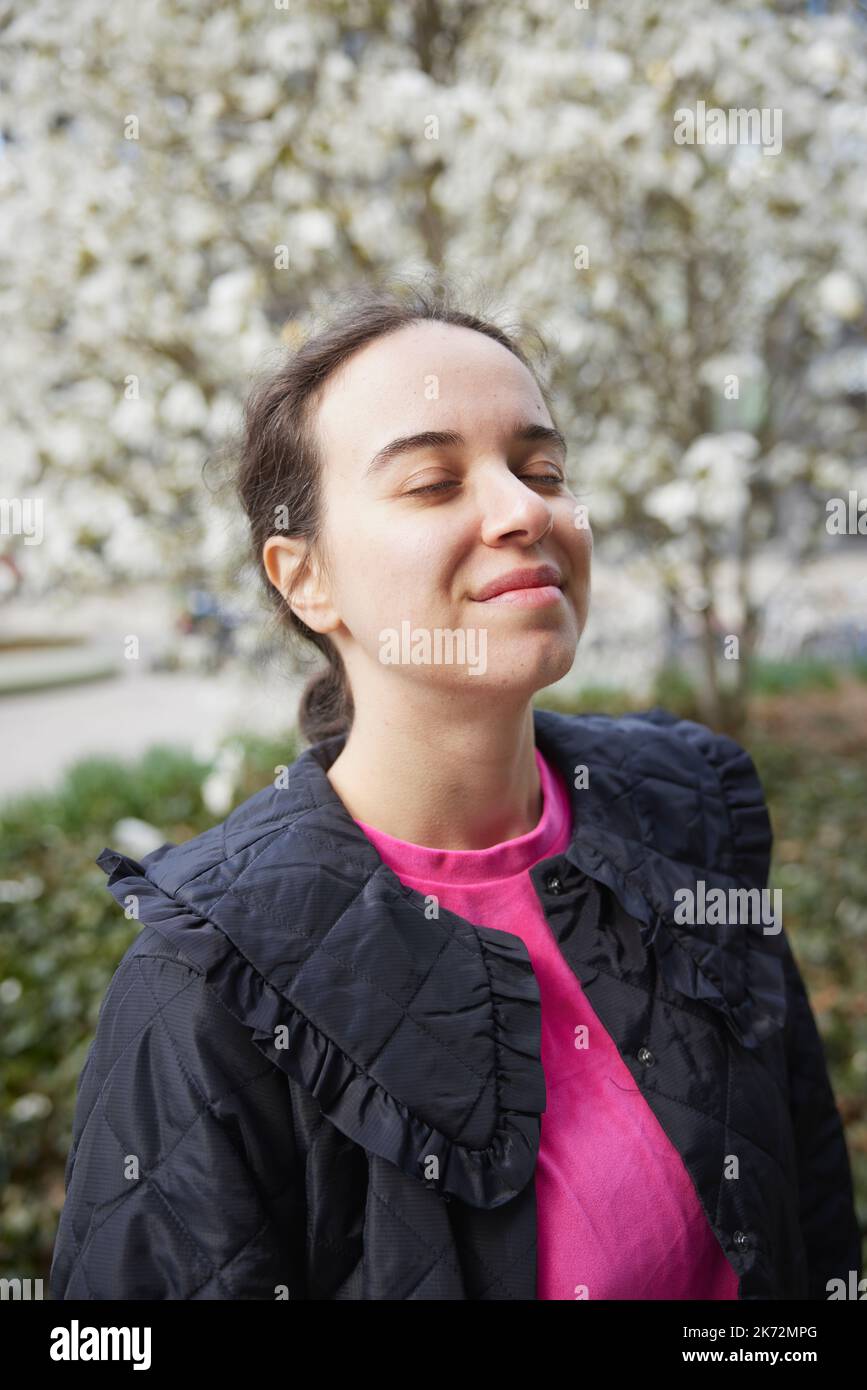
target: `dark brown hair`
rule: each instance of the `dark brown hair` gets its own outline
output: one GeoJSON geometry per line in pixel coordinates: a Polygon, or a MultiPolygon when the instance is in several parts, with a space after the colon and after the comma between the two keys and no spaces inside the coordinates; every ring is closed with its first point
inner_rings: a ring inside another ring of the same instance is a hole
{"type": "MultiPolygon", "coordinates": [[[[266,539],[279,532],[308,541],[308,555],[315,555],[327,575],[327,557],[324,551],[321,478],[323,463],[315,436],[315,414],[325,385],[335,371],[366,344],[416,322],[430,320],[467,328],[483,333],[506,347],[530,370],[550,410],[550,392],[518,338],[534,338],[544,362],[548,351],[538,332],[520,324],[512,333],[467,307],[458,307],[455,284],[440,275],[421,282],[394,278],[386,285],[367,285],[330,298],[325,323],[309,334],[300,346],[288,352],[275,371],[254,387],[245,403],[239,461],[232,482],[249,520],[253,557],[281,624],[320,650],[328,664],[309,679],[301,697],[298,720],[302,736],[312,744],[336,733],[349,732],[355,711],[343,661],[331,639],[309,628],[290,608],[289,601],[271,584],[261,556],[266,539]]],[[[298,568],[295,583],[302,577],[302,566],[298,568]]]]}

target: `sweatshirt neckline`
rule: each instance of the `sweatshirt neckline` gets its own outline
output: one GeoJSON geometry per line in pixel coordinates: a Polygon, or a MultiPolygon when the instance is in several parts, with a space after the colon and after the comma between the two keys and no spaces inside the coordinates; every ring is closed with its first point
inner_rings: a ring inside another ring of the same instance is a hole
{"type": "Polygon", "coordinates": [[[355,821],[374,846],[382,859],[393,871],[407,877],[419,878],[428,883],[475,885],[512,876],[525,871],[552,852],[569,823],[570,803],[564,788],[557,783],[555,772],[536,746],[534,751],[541,782],[543,800],[542,813],[535,827],[522,835],[479,850],[448,850],[419,845],[399,839],[360,821],[355,821]]]}

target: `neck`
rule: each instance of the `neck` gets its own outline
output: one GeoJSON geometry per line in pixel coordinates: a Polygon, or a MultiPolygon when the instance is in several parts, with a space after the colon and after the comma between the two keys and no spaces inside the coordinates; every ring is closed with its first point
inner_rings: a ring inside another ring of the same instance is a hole
{"type": "Polygon", "coordinates": [[[480,850],[527,833],[537,826],[542,813],[542,791],[536,762],[532,706],[525,702],[509,711],[476,706],[471,710],[449,707],[445,718],[440,695],[436,719],[427,711],[404,707],[377,710],[375,717],[358,710],[346,743],[326,775],[352,817],[399,839],[423,846],[448,850],[480,850]]]}

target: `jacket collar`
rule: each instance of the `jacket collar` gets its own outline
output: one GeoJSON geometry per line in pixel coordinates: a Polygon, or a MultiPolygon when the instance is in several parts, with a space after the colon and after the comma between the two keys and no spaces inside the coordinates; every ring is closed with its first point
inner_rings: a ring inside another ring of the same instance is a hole
{"type": "MultiPolygon", "coordinates": [[[[336,1128],[427,1184],[476,1206],[494,1207],[509,1200],[532,1178],[546,1093],[540,1057],[541,1012],[537,982],[523,941],[509,933],[472,924],[442,908],[434,919],[424,896],[400,882],[350,815],[325,774],[346,741],[340,734],[306,749],[286,771],[282,785],[262,789],[215,827],[183,845],[165,844],[139,862],[106,848],[98,858],[120,903],[135,895],[141,921],[156,928],[182,957],[204,972],[221,1001],[252,1033],[257,1046],[316,1099],[336,1128]]],[[[674,919],[674,891],[704,878],[710,887],[757,883],[766,872],[771,840],[762,794],[751,761],[732,741],[658,711],[619,720],[534,709],[536,743],[572,788],[574,831],[566,856],[577,869],[609,887],[639,924],[642,942],[656,951],[660,968],[673,988],[718,1010],[743,1046],[756,1046],[785,1019],[781,964],[751,927],[679,926],[674,919]],[[709,867],[697,861],[685,829],[694,832],[699,812],[709,867]],[[575,770],[588,766],[590,786],[575,788],[575,770]]]]}

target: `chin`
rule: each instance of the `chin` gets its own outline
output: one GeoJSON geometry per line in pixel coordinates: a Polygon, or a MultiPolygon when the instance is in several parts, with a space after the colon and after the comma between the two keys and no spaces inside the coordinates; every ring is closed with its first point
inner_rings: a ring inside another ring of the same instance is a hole
{"type": "Polygon", "coordinates": [[[535,690],[542,689],[558,681],[569,674],[574,664],[577,651],[577,641],[573,643],[562,643],[557,651],[550,653],[547,659],[539,664],[539,680],[535,690]]]}
{"type": "Polygon", "coordinates": [[[473,677],[471,682],[490,691],[521,693],[529,699],[539,691],[567,676],[574,664],[577,650],[577,640],[568,640],[561,634],[548,633],[543,641],[534,641],[526,636],[519,650],[511,652],[505,647],[498,661],[489,660],[486,672],[473,677]]]}

